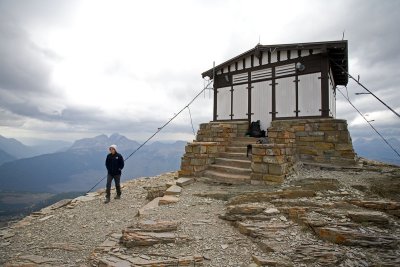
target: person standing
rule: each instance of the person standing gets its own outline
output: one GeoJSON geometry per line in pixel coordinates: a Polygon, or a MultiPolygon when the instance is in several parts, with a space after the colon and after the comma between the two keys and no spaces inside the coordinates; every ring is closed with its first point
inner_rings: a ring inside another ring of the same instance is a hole
{"type": "Polygon", "coordinates": [[[114,180],[115,185],[117,194],[114,199],[120,199],[121,195],[121,189],[120,185],[121,171],[124,167],[124,160],[122,156],[122,155],[117,152],[117,146],[114,144],[109,147],[110,152],[107,156],[105,164],[108,172],[107,176],[106,193],[106,199],[104,203],[109,203],[110,201],[111,187],[112,180],[114,180]]]}

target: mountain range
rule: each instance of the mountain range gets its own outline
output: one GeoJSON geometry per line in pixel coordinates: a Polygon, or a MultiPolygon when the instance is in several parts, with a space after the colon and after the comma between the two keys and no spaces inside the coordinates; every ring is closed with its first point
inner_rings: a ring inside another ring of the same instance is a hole
{"type": "MultiPolygon", "coordinates": [[[[362,157],[379,161],[395,164],[400,166],[400,157],[381,139],[376,138],[376,139],[357,138],[353,142],[353,146],[357,154],[362,157]]],[[[400,141],[394,138],[386,139],[392,147],[400,154],[400,141]]]]}
{"type": "Polygon", "coordinates": [[[2,163],[13,161],[17,159],[17,158],[13,156],[1,149],[0,150],[0,165],[4,164],[2,163]]]}
{"type": "MultiPolygon", "coordinates": [[[[105,135],[100,135],[93,138],[87,138],[79,140],[73,143],[71,147],[64,151],[41,155],[28,158],[18,159],[3,163],[0,167],[0,181],[1,185],[0,190],[7,191],[48,192],[55,193],[77,191],[87,191],[98,181],[106,175],[105,162],[105,158],[108,152],[107,148],[111,144],[117,144],[119,153],[125,158],[139,146],[138,142],[129,139],[124,136],[118,134],[114,134],[109,137],[105,135]]],[[[145,176],[150,176],[165,172],[178,170],[180,166],[180,161],[183,154],[186,142],[182,141],[169,144],[157,142],[145,146],[141,149],[126,162],[123,172],[122,180],[135,178],[145,176]]],[[[99,184],[100,187],[104,186],[105,182],[99,184]]],[[[17,148],[21,147],[17,142],[17,148]]]]}
{"type": "MultiPolygon", "coordinates": [[[[55,193],[77,191],[86,191],[106,175],[104,163],[109,144],[118,144],[119,152],[126,158],[141,144],[120,134],[112,134],[111,136],[101,135],[91,138],[87,138],[75,141],[70,147],[57,152],[38,155],[34,147],[29,147],[16,140],[0,136],[0,191],[50,192],[55,193]]],[[[122,180],[139,177],[156,175],[164,172],[178,170],[186,142],[178,141],[174,143],[165,143],[157,142],[145,146],[129,159],[123,172],[122,180]]],[[[381,139],[374,139],[356,138],[353,143],[355,150],[359,156],[372,159],[400,165],[400,159],[381,139]]],[[[388,140],[400,152],[400,141],[393,138],[388,140]]],[[[61,142],[55,146],[51,146],[51,149],[61,149],[61,142]]],[[[104,186],[104,182],[99,184],[99,187],[104,186]]]]}
{"type": "Polygon", "coordinates": [[[43,141],[39,144],[32,146],[28,146],[13,138],[7,138],[1,135],[0,136],[0,165],[6,162],[12,161],[18,159],[27,158],[36,156],[44,154],[52,153],[64,150],[71,146],[71,143],[65,141],[55,140],[49,140],[43,141]]]}

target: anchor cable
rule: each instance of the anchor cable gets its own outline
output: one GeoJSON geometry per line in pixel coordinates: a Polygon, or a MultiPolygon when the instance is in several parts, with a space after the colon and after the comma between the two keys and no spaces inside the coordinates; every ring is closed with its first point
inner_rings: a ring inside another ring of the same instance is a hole
{"type": "Polygon", "coordinates": [[[332,63],[333,63],[337,66],[344,72],[348,75],[348,77],[354,80],[357,84],[363,88],[370,94],[373,96],[384,105],[391,111],[399,118],[400,118],[400,114],[398,113],[388,105],[384,102],[377,96],[373,93],[361,83],[360,83],[359,79],[355,79],[347,70],[337,63],[331,58],[329,58],[332,63]]]}
{"type": "Polygon", "coordinates": [[[350,100],[350,99],[346,97],[344,93],[338,88],[337,89],[342,95],[349,103],[361,116],[370,126],[382,139],[397,155],[400,159],[400,154],[385,138],[371,123],[371,122],[367,120],[363,114],[358,110],[350,100]]]}
{"type": "MultiPolygon", "coordinates": [[[[155,133],[154,133],[145,141],[137,148],[126,158],[124,159],[124,163],[125,162],[130,158],[138,151],[155,136],[164,128],[177,117],[180,113],[187,108],[189,109],[189,114],[190,112],[189,106],[206,90],[211,90],[213,89],[208,87],[212,82],[211,78],[209,81],[203,89],[186,105],[177,113],[170,119],[160,127],[159,127],[155,133]]],[[[86,194],[90,192],[108,176],[106,175],[101,179],[91,188],[86,192],[86,194]]],[[[190,118],[191,120],[193,133],[195,134],[191,115],[190,113],[190,118]]]]}

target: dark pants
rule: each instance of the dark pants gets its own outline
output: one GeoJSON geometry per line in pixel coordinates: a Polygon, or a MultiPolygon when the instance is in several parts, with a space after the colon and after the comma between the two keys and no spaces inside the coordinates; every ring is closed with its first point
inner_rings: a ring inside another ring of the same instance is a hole
{"type": "Polygon", "coordinates": [[[106,193],[106,198],[110,198],[111,189],[111,185],[113,178],[115,182],[116,192],[117,190],[117,195],[119,196],[121,195],[121,191],[120,182],[121,175],[112,175],[108,174],[107,176],[106,193]]]}

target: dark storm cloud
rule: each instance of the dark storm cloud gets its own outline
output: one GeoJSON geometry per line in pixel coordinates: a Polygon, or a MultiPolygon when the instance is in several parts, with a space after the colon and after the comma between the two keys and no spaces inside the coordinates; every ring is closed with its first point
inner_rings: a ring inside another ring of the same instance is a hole
{"type": "MultiPolygon", "coordinates": [[[[159,119],[155,116],[158,114],[148,114],[154,116],[154,118],[150,120],[137,120],[134,118],[123,116],[115,117],[104,115],[99,108],[75,107],[69,107],[64,109],[58,117],[57,121],[63,122],[74,127],[85,129],[95,132],[121,132],[125,131],[144,132],[155,132],[160,127],[168,121],[159,119]]],[[[174,122],[164,129],[164,132],[171,132],[183,130],[186,130],[187,126],[178,125],[174,122]]]]}
{"type": "Polygon", "coordinates": [[[47,114],[40,111],[40,107],[50,99],[55,97],[54,90],[50,85],[51,63],[56,59],[56,55],[50,51],[39,47],[31,40],[28,33],[18,21],[3,10],[0,13],[0,80],[0,108],[5,111],[2,114],[2,124],[16,117],[22,118],[27,117],[41,119],[52,119],[53,114],[47,114]]]}
{"type": "MultiPolygon", "coordinates": [[[[398,32],[398,25],[400,25],[400,17],[398,13],[400,9],[400,1],[351,1],[342,6],[342,14],[337,14],[329,30],[333,32],[333,28],[345,30],[345,37],[349,42],[349,71],[356,79],[360,74],[360,82],[394,109],[400,110],[400,85],[400,69],[397,65],[400,61],[400,53],[398,53],[398,46],[400,39],[398,32]]],[[[350,78],[347,90],[341,88],[342,92],[349,96],[353,104],[360,110],[362,114],[367,115],[367,120],[374,120],[372,123],[384,137],[400,137],[400,120],[394,115],[382,104],[371,95],[355,95],[357,92],[367,92],[350,78]],[[390,114],[390,120],[382,117],[382,110],[390,114]]],[[[362,118],[350,105],[338,91],[337,98],[338,102],[337,117],[347,119],[350,125],[351,135],[355,137],[379,137],[370,127],[367,123],[362,120],[362,124],[353,124],[351,121],[362,118]]]]}
{"type": "Polygon", "coordinates": [[[56,112],[45,112],[41,111],[41,107],[50,101],[58,101],[61,96],[57,95],[57,88],[52,87],[50,81],[50,76],[52,71],[53,63],[60,60],[60,57],[52,51],[36,44],[32,39],[29,32],[29,28],[33,25],[40,27],[50,25],[57,25],[73,6],[75,1],[59,1],[39,0],[37,1],[0,1],[0,109],[3,110],[1,124],[16,117],[21,118],[26,117],[44,120],[53,120],[57,119],[56,112]]]}
{"type": "Polygon", "coordinates": [[[36,92],[40,93],[45,91],[49,91],[48,84],[48,79],[51,68],[48,62],[48,57],[41,52],[33,43],[29,38],[28,34],[15,22],[2,16],[0,18],[0,34],[1,38],[0,47],[0,88],[8,90],[12,90],[16,93],[21,94],[36,92]]]}
{"type": "MultiPolygon", "coordinates": [[[[369,88],[375,92],[392,88],[397,87],[400,81],[400,69],[398,65],[400,61],[400,53],[398,53],[398,46],[400,42],[400,36],[398,33],[398,25],[400,25],[400,17],[398,13],[400,9],[400,1],[360,1],[352,2],[347,10],[348,15],[344,17],[349,30],[349,54],[350,60],[357,60],[357,65],[361,69],[350,69],[350,72],[357,77],[360,73],[361,82],[365,83],[369,88]]],[[[363,90],[351,82],[350,85],[356,89],[363,90]]],[[[393,103],[399,107],[400,102],[393,103]]],[[[377,104],[375,108],[382,109],[377,104]]]]}
{"type": "Polygon", "coordinates": [[[348,26],[351,34],[351,38],[355,41],[355,45],[350,44],[350,48],[353,56],[361,59],[370,66],[380,62],[384,62],[388,65],[397,64],[400,57],[400,53],[392,53],[398,50],[398,46],[400,39],[398,32],[398,27],[400,20],[398,13],[400,9],[400,1],[387,0],[389,1],[359,1],[351,2],[347,10],[347,15],[343,18],[348,26]]]}
{"type": "MultiPolygon", "coordinates": [[[[22,125],[25,118],[32,118],[47,122],[58,122],[67,128],[55,128],[48,131],[84,130],[96,134],[100,132],[138,132],[151,133],[166,122],[157,118],[157,111],[153,111],[140,121],[126,116],[106,116],[101,108],[87,108],[76,106],[67,106],[59,90],[52,85],[50,79],[54,64],[63,59],[52,51],[35,43],[31,35],[33,26],[39,28],[51,25],[56,28],[68,22],[68,14],[72,14],[76,5],[76,1],[53,1],[49,0],[23,1],[0,1],[0,126],[22,125]],[[48,103],[60,104],[53,111],[42,107],[48,103]]],[[[350,73],[361,76],[361,81],[371,90],[381,96],[392,108],[400,108],[400,69],[397,65],[400,61],[400,54],[397,47],[400,42],[400,37],[398,33],[400,1],[363,1],[310,1],[307,6],[316,8],[306,13],[302,10],[294,20],[282,25],[282,33],[278,36],[262,36],[262,44],[287,43],[320,41],[341,39],[342,30],[345,30],[345,39],[349,40],[350,73]]],[[[154,87],[161,88],[180,105],[173,108],[178,112],[202,87],[200,73],[212,67],[213,56],[221,58],[218,64],[255,46],[257,39],[249,46],[249,40],[242,38],[243,31],[231,29],[232,33],[225,34],[230,38],[211,40],[224,52],[210,51],[202,51],[195,46],[194,53],[201,53],[208,58],[210,63],[198,70],[190,66],[190,60],[184,63],[189,65],[185,70],[173,67],[161,70],[155,68],[153,72],[147,74],[129,73],[129,67],[125,67],[123,60],[116,60],[103,69],[106,76],[117,75],[128,76],[134,80],[140,79],[154,87]]],[[[364,90],[351,81],[348,87],[349,94],[353,102],[364,114],[387,109],[370,96],[357,96],[353,94],[364,90]],[[364,97],[368,97],[368,101],[363,101],[364,97]]],[[[338,93],[338,118],[346,119],[350,122],[359,116],[338,93]]],[[[379,118],[374,118],[377,126],[382,133],[392,136],[400,136],[399,126],[397,117],[393,122],[382,124],[379,118]]],[[[180,132],[191,133],[189,121],[180,123],[174,122],[162,131],[167,133],[180,132]]],[[[361,136],[372,133],[365,130],[368,125],[351,126],[352,135],[361,136]]],[[[199,116],[199,109],[192,108],[196,129],[199,122],[207,122],[208,118],[199,116]]],[[[246,11],[235,16],[225,15],[235,22],[245,19],[246,11]]],[[[267,31],[267,26],[245,25],[253,31],[267,31]]],[[[217,7],[222,11],[226,3],[219,0],[217,7]]],[[[265,16],[257,22],[267,21],[267,12],[265,16]]],[[[176,57],[190,57],[186,55],[176,55],[176,57]]],[[[181,116],[187,116],[187,110],[181,116]]]]}
{"type": "Polygon", "coordinates": [[[34,24],[40,26],[44,25],[61,26],[65,24],[69,17],[71,13],[73,13],[77,6],[78,0],[44,0],[26,1],[4,0],[0,0],[0,11],[2,14],[2,16],[7,16],[12,18],[24,25],[34,24]]]}

